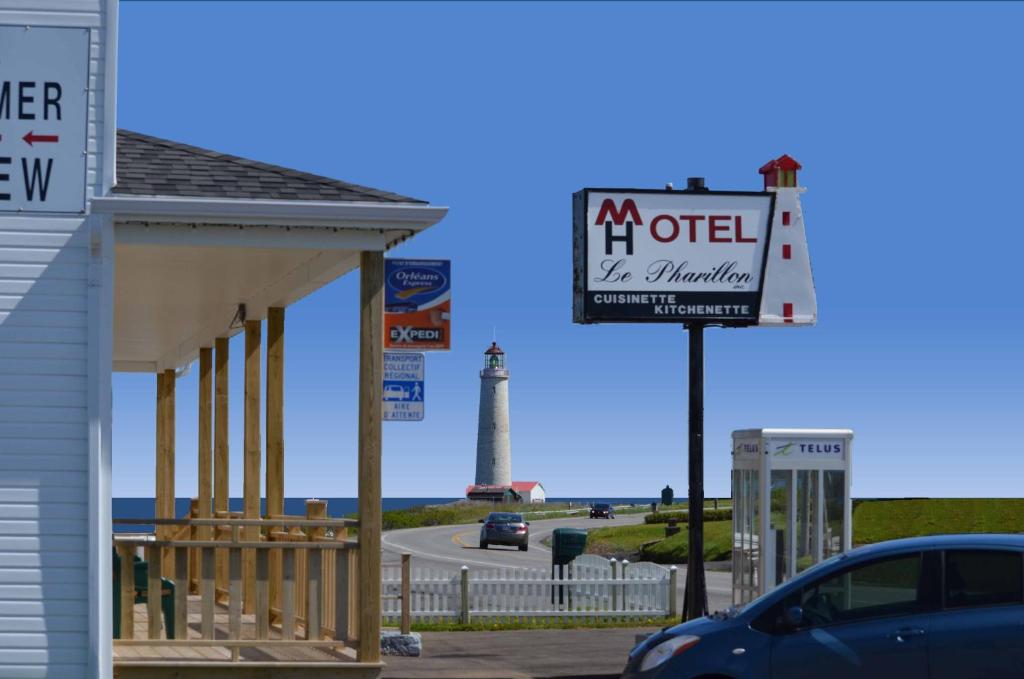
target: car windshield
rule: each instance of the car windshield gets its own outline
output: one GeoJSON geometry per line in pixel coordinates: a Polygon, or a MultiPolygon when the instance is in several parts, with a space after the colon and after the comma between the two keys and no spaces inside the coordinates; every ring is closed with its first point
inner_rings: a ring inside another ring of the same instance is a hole
{"type": "Polygon", "coordinates": [[[598,510],[608,510],[611,506],[608,504],[599,503],[594,505],[594,508],[598,510]]]}
{"type": "Polygon", "coordinates": [[[510,513],[491,513],[488,517],[488,521],[494,523],[521,523],[522,519],[521,515],[510,513]]]}

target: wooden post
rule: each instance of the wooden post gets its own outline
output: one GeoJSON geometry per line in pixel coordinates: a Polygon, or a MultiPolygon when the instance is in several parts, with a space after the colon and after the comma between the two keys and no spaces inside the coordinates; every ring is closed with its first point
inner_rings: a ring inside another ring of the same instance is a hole
{"type": "MultiPolygon", "coordinates": [[[[173,369],[163,370],[163,378],[158,377],[157,481],[156,512],[157,518],[174,518],[175,514],[175,393],[176,374],[173,369]]],[[[174,564],[173,557],[169,551],[164,551],[162,567],[164,574],[169,577],[174,577],[174,564]]],[[[165,526],[156,529],[158,539],[167,540],[173,528],[165,526]]]]}
{"type": "MultiPolygon", "coordinates": [[[[211,517],[212,505],[212,385],[213,350],[207,346],[199,349],[199,388],[198,461],[198,518],[207,519],[211,517]]],[[[211,539],[211,527],[205,526],[199,529],[199,537],[203,540],[211,539]]]]}
{"type": "MultiPolygon", "coordinates": [[[[161,371],[156,373],[156,384],[155,459],[155,500],[154,517],[159,518],[167,518],[165,514],[165,481],[166,469],[165,464],[166,448],[165,419],[166,400],[165,374],[161,371]]],[[[165,528],[161,526],[155,526],[155,532],[158,539],[163,539],[166,532],[165,528]]]]}
{"type": "Polygon", "coordinates": [[[295,548],[283,548],[282,565],[281,612],[281,638],[287,640],[295,640],[295,548]]]}
{"type": "Polygon", "coordinates": [[[359,575],[360,613],[358,659],[363,662],[378,662],[380,658],[381,601],[381,462],[382,446],[383,296],[384,262],[383,251],[365,252],[360,255],[360,342],[358,448],[359,575]]]}
{"type": "MultiPolygon", "coordinates": [[[[270,516],[284,515],[284,329],[285,309],[271,306],[268,310],[267,329],[267,358],[266,411],[266,513],[270,516]]],[[[282,555],[280,550],[271,550],[269,557],[269,599],[271,607],[279,610],[281,606],[280,596],[281,586],[281,563],[282,555]]]]}
{"type": "MultiPolygon", "coordinates": [[[[323,520],[327,518],[327,501],[314,498],[305,500],[306,512],[306,520],[323,520]]],[[[325,536],[325,529],[321,527],[310,527],[305,530],[310,541],[314,541],[325,536]]]]}
{"type": "Polygon", "coordinates": [[[120,634],[121,639],[134,639],[134,615],[135,593],[134,557],[135,551],[134,546],[119,544],[118,549],[121,563],[120,584],[120,621],[121,625],[120,634]]]}
{"type": "Polygon", "coordinates": [[[216,354],[215,379],[214,480],[214,512],[228,512],[229,487],[228,482],[229,465],[228,446],[228,410],[229,342],[228,338],[215,338],[216,354]]]}
{"type": "MultiPolygon", "coordinates": [[[[260,416],[260,381],[261,359],[262,322],[258,320],[246,320],[245,325],[244,403],[244,458],[243,491],[243,516],[247,519],[257,519],[260,515],[260,467],[261,463],[260,416]]],[[[255,613],[255,550],[247,549],[244,554],[243,564],[244,614],[255,613]]],[[[245,541],[259,541],[260,531],[258,527],[245,527],[245,541]]]]}
{"type": "Polygon", "coordinates": [[[174,616],[174,635],[167,634],[167,638],[182,639],[188,639],[188,603],[189,583],[188,570],[189,551],[187,547],[178,547],[171,549],[166,549],[165,552],[171,552],[175,563],[174,596],[175,611],[174,616]]]}
{"type": "Polygon", "coordinates": [[[335,618],[334,622],[335,634],[334,639],[346,642],[350,637],[349,623],[351,604],[349,585],[349,550],[334,551],[334,608],[335,618]]]}
{"type": "MultiPolygon", "coordinates": [[[[161,627],[161,598],[162,594],[161,555],[162,549],[158,547],[147,547],[145,549],[145,559],[148,563],[147,597],[146,601],[147,615],[147,639],[159,639],[161,627]]],[[[129,563],[129,567],[134,568],[133,564],[129,563]]]]}
{"type": "Polygon", "coordinates": [[[216,600],[215,587],[215,550],[211,548],[203,548],[201,563],[201,588],[200,592],[201,600],[201,636],[205,639],[214,639],[215,604],[216,600]]]}
{"type": "MultiPolygon", "coordinates": [[[[228,415],[229,395],[228,381],[229,373],[229,338],[219,336],[215,341],[214,466],[214,491],[213,500],[215,513],[228,512],[229,504],[229,445],[228,415]]],[[[215,588],[223,590],[228,590],[228,556],[226,550],[217,548],[215,559],[215,588]]],[[[213,539],[219,539],[218,528],[213,531],[213,539]]]]}

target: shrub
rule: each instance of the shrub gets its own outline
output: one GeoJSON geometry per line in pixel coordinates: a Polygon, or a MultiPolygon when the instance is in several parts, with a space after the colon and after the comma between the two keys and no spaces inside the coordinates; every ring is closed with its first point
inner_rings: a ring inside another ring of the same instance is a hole
{"type": "MultiPolygon", "coordinates": [[[[653,524],[666,523],[672,518],[677,519],[679,523],[688,523],[688,512],[676,511],[669,512],[660,512],[656,514],[646,514],[644,520],[646,524],[653,524]]],[[[718,509],[704,509],[704,521],[726,521],[732,519],[732,508],[720,508],[718,509]]]]}

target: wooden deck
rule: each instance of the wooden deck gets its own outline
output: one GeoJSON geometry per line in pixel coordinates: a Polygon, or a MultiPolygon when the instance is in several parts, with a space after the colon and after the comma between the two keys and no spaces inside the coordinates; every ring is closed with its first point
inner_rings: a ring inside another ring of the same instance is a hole
{"type": "Polygon", "coordinates": [[[115,677],[122,679],[141,677],[148,679],[206,677],[226,677],[262,679],[324,679],[336,677],[348,679],[375,679],[379,674],[383,663],[357,663],[355,649],[344,646],[341,642],[325,639],[322,646],[316,646],[316,641],[304,641],[305,630],[300,626],[296,629],[296,640],[282,640],[280,629],[272,626],[269,640],[256,640],[256,615],[242,615],[241,641],[229,641],[229,608],[218,605],[215,610],[214,640],[203,640],[200,632],[201,598],[192,594],[188,598],[188,638],[169,642],[162,631],[160,641],[148,640],[148,617],[146,604],[134,604],[134,640],[115,639],[113,648],[115,677]]]}

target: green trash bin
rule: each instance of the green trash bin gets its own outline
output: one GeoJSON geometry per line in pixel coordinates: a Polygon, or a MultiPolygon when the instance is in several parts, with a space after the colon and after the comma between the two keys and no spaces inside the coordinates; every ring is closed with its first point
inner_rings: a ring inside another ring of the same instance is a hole
{"type": "MultiPolygon", "coordinates": [[[[583,553],[586,545],[587,533],[586,529],[572,528],[558,528],[553,531],[552,546],[552,579],[555,579],[555,567],[558,566],[558,579],[563,580],[565,575],[564,566],[571,563],[575,558],[583,553]]],[[[565,601],[564,597],[565,587],[559,583],[557,587],[558,593],[558,602],[561,606],[565,601]]],[[[555,587],[552,587],[551,596],[552,605],[555,601],[555,587]]],[[[572,607],[572,590],[569,589],[569,606],[572,607]]]]}
{"type": "Polygon", "coordinates": [[[587,530],[578,528],[558,528],[553,531],[552,552],[552,565],[564,565],[569,563],[576,557],[583,553],[586,545],[587,530]]]}
{"type": "MultiPolygon", "coordinates": [[[[161,578],[161,607],[167,639],[173,639],[175,635],[174,618],[175,607],[174,600],[174,582],[166,578],[161,578]]],[[[113,635],[115,639],[120,638],[121,592],[120,578],[121,570],[121,559],[115,548],[113,555],[113,635]]],[[[143,561],[136,556],[133,561],[134,573],[134,603],[145,603],[147,599],[148,579],[148,562],[143,561]]]]}

